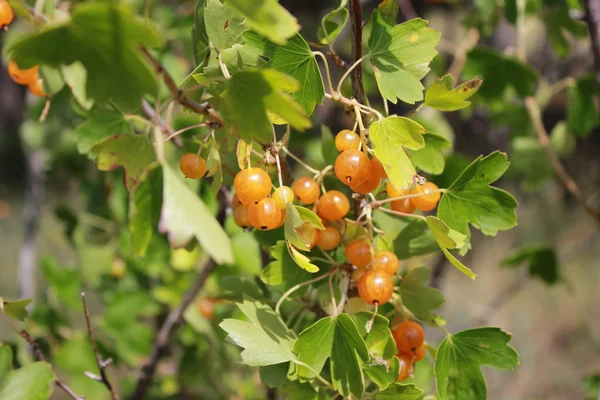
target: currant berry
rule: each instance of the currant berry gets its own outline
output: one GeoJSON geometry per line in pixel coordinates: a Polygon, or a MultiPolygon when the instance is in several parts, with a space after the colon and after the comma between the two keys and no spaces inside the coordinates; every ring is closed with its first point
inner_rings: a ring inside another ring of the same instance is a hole
{"type": "Polygon", "coordinates": [[[3,0],[0,0],[0,29],[4,29],[12,22],[14,18],[14,14],[12,9],[10,5],[7,1],[3,0]]]}
{"type": "Polygon", "coordinates": [[[389,198],[391,198],[408,195],[409,194],[409,190],[398,190],[393,186],[391,182],[388,181],[386,184],[386,192],[389,198]]]}
{"type": "Polygon", "coordinates": [[[356,149],[350,149],[341,153],[336,159],[334,167],[338,179],[347,185],[353,182],[359,184],[368,178],[370,171],[370,160],[366,154],[356,149]]]}
{"type": "Polygon", "coordinates": [[[399,261],[396,255],[389,251],[383,251],[378,253],[374,256],[373,261],[371,265],[372,270],[380,270],[385,272],[389,274],[390,276],[396,274],[399,266],[399,261]]]}
{"type": "Polygon", "coordinates": [[[424,344],[424,332],[421,325],[413,321],[405,321],[392,330],[393,337],[400,352],[409,354],[415,351],[424,344]]]}
{"type": "Polygon", "coordinates": [[[416,207],[414,205],[410,198],[406,198],[404,199],[396,200],[391,202],[391,209],[398,212],[410,214],[414,212],[416,207]]]}
{"type": "Polygon", "coordinates": [[[357,184],[352,182],[348,185],[354,192],[362,194],[367,194],[372,192],[378,188],[380,184],[381,179],[377,176],[373,174],[373,170],[368,178],[364,181],[357,184]]]}
{"type": "Polygon", "coordinates": [[[290,187],[286,186],[282,186],[274,190],[272,197],[276,202],[279,208],[283,210],[286,209],[286,203],[293,203],[295,197],[294,193],[290,187]]]}
{"type": "Polygon", "coordinates": [[[281,211],[274,199],[266,197],[256,203],[252,203],[248,205],[248,219],[254,228],[262,230],[269,230],[277,227],[281,220],[281,211]]]}
{"type": "Polygon", "coordinates": [[[414,361],[417,362],[423,359],[425,356],[427,350],[427,346],[424,342],[421,346],[414,351],[414,357],[415,355],[414,361]]]}
{"type": "Polygon", "coordinates": [[[403,353],[399,353],[396,355],[399,359],[400,371],[397,381],[402,381],[407,379],[410,375],[412,373],[413,365],[412,357],[409,355],[403,353]]]}
{"type": "Polygon", "coordinates": [[[342,152],[346,150],[353,149],[358,149],[360,142],[360,136],[354,132],[347,129],[343,129],[337,134],[335,138],[335,145],[338,151],[342,152]]]}
{"type": "Polygon", "coordinates": [[[385,272],[381,271],[367,270],[358,281],[358,288],[359,296],[366,302],[370,304],[376,304],[381,305],[387,303],[390,299],[394,291],[394,284],[390,275],[385,272]]]}
{"type": "Polygon", "coordinates": [[[371,164],[371,174],[375,174],[377,176],[382,179],[387,178],[387,174],[385,170],[383,165],[379,159],[375,157],[373,157],[370,162],[371,164]]]}
{"type": "Polygon", "coordinates": [[[232,198],[232,208],[234,209],[241,205],[243,205],[243,203],[242,203],[236,193],[232,198]]]}
{"type": "Polygon", "coordinates": [[[295,230],[299,235],[304,243],[307,245],[308,249],[312,249],[314,247],[318,240],[320,232],[313,225],[306,223],[295,230]]]}
{"type": "Polygon", "coordinates": [[[359,268],[367,266],[371,261],[371,245],[364,239],[355,239],[348,244],[345,249],[345,256],[347,261],[352,264],[359,268]]]}
{"type": "Polygon", "coordinates": [[[330,226],[326,226],[325,230],[319,231],[317,243],[316,242],[317,246],[323,250],[328,251],[335,249],[339,244],[341,240],[341,236],[338,230],[330,226]]]}
{"type": "Polygon", "coordinates": [[[334,190],[326,192],[319,200],[318,205],[318,212],[326,219],[332,221],[338,220],[344,217],[350,211],[350,204],[348,199],[344,193],[334,190]]]}
{"type": "Polygon", "coordinates": [[[267,197],[270,193],[272,184],[269,175],[263,170],[259,168],[248,168],[239,172],[234,179],[234,185],[235,191],[241,202],[247,204],[256,203],[267,197]]]}
{"type": "MultiPolygon", "coordinates": [[[[37,79],[39,67],[37,66],[25,69],[20,69],[14,60],[10,60],[8,66],[8,71],[9,75],[13,81],[19,84],[27,85],[37,79]]],[[[0,0],[0,3],[5,2],[4,0],[0,0]]]]}
{"type": "Polygon", "coordinates": [[[242,204],[234,208],[233,212],[233,216],[235,224],[240,227],[244,229],[245,229],[249,228],[252,224],[250,222],[248,218],[248,206],[242,204]]]}
{"type": "Polygon", "coordinates": [[[200,156],[194,153],[187,153],[180,158],[179,165],[181,171],[187,178],[194,179],[200,179],[206,172],[206,163],[204,159],[200,156]]]}
{"type": "Polygon", "coordinates": [[[437,185],[431,182],[427,182],[423,185],[418,185],[412,189],[411,194],[423,194],[422,196],[410,198],[414,206],[418,209],[422,211],[431,211],[436,207],[441,196],[441,192],[435,192],[439,189],[437,185]]]}
{"type": "Polygon", "coordinates": [[[43,84],[43,80],[38,78],[28,84],[28,88],[31,93],[36,96],[41,97],[45,97],[46,95],[44,92],[43,84]]]}
{"type": "Polygon", "coordinates": [[[307,177],[303,177],[296,181],[293,187],[293,191],[295,195],[302,204],[312,204],[316,202],[319,198],[320,190],[318,183],[314,179],[307,177]]]}
{"type": "Polygon", "coordinates": [[[196,307],[198,312],[207,319],[212,319],[214,315],[214,302],[209,299],[204,298],[200,298],[196,303],[196,307]]]}
{"type": "Polygon", "coordinates": [[[358,268],[355,270],[353,272],[351,276],[351,280],[357,283],[366,271],[366,270],[363,266],[362,268],[358,268]]]}
{"type": "Polygon", "coordinates": [[[280,219],[278,223],[275,227],[274,229],[281,227],[285,222],[286,211],[285,210],[281,210],[281,215],[280,219]]]}

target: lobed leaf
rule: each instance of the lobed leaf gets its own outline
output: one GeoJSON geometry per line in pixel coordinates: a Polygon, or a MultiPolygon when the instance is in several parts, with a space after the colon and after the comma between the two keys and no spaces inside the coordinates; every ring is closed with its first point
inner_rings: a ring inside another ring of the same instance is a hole
{"type": "Polygon", "coordinates": [[[402,298],[402,303],[414,314],[419,318],[429,322],[434,322],[434,317],[431,312],[440,307],[445,301],[443,294],[437,289],[426,286],[425,285],[429,277],[429,270],[424,267],[420,267],[411,270],[405,275],[400,284],[399,288],[399,292],[402,298]]]}
{"type": "Polygon", "coordinates": [[[268,39],[277,44],[282,45],[286,43],[288,39],[298,32],[299,26],[295,17],[291,14],[275,0],[228,0],[225,4],[241,13],[249,23],[252,29],[256,32],[267,37],[268,39]]]}
{"type": "Polygon", "coordinates": [[[433,82],[425,94],[425,105],[443,111],[454,111],[468,107],[471,102],[465,101],[476,93],[481,85],[482,80],[478,78],[474,78],[454,88],[454,78],[451,74],[447,74],[433,82]]]}

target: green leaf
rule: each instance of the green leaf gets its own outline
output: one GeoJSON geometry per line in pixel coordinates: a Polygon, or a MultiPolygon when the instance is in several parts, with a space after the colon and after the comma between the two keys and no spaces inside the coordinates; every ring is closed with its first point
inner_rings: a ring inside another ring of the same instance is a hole
{"type": "Polygon", "coordinates": [[[334,165],[336,159],[339,154],[339,152],[335,146],[334,138],[330,129],[330,128],[325,125],[321,125],[321,150],[324,162],[328,165],[334,165]]]}
{"type": "Polygon", "coordinates": [[[531,246],[520,249],[502,261],[502,266],[516,266],[524,262],[527,262],[529,270],[529,275],[532,277],[538,277],[551,286],[559,281],[559,268],[557,255],[552,247],[542,246],[531,246]]]}
{"type": "Polygon", "coordinates": [[[59,267],[54,260],[46,257],[42,261],[41,266],[41,270],[52,294],[58,298],[61,302],[69,307],[77,310],[81,310],[82,306],[80,294],[82,289],[81,280],[81,275],[79,270],[73,268],[59,267]]]}
{"type": "Polygon", "coordinates": [[[483,400],[487,398],[486,385],[480,367],[487,366],[500,370],[513,370],[519,363],[518,353],[508,345],[511,335],[497,328],[479,328],[464,331],[456,334],[447,336],[442,342],[438,348],[435,366],[435,371],[438,397],[442,400],[452,399],[471,400],[483,400]]]}
{"type": "Polygon", "coordinates": [[[392,184],[399,190],[408,187],[413,183],[413,179],[416,172],[413,165],[407,156],[404,147],[414,150],[420,149],[424,147],[424,143],[423,134],[425,134],[425,129],[417,123],[405,117],[392,116],[377,121],[372,124],[370,130],[371,139],[374,145],[373,149],[377,157],[381,162],[392,184]]]}
{"type": "Polygon", "coordinates": [[[364,338],[368,351],[371,356],[386,360],[391,359],[397,351],[396,348],[396,344],[389,328],[389,320],[383,316],[378,314],[375,319],[369,331],[367,333],[367,324],[370,324],[373,314],[369,312],[361,312],[352,316],[356,324],[360,335],[364,338]]]}
{"type": "Polygon", "coordinates": [[[578,136],[583,138],[587,137],[600,122],[600,112],[597,107],[595,101],[598,91],[594,78],[591,74],[577,80],[575,84],[569,87],[567,102],[567,125],[569,130],[578,136]]]}
{"type": "Polygon", "coordinates": [[[399,399],[406,400],[420,400],[423,396],[423,391],[417,387],[413,384],[402,384],[398,383],[389,386],[388,389],[382,391],[375,395],[375,400],[395,400],[399,399]]]}
{"type": "Polygon", "coordinates": [[[286,241],[290,243],[301,250],[308,251],[309,249],[307,244],[305,243],[297,232],[296,229],[301,227],[304,223],[300,216],[298,209],[302,207],[297,207],[290,203],[286,203],[286,212],[284,224],[284,228],[286,241]]]}
{"type": "Polygon", "coordinates": [[[379,388],[381,392],[390,386],[389,385],[397,381],[400,370],[400,365],[398,357],[392,357],[390,360],[370,365],[365,365],[364,371],[367,375],[379,388]]]}
{"type": "Polygon", "coordinates": [[[208,60],[208,56],[210,52],[210,43],[204,17],[207,0],[198,0],[195,7],[193,24],[192,29],[192,43],[196,64],[203,66],[208,60]]]}
{"type": "Polygon", "coordinates": [[[49,399],[53,392],[55,376],[50,365],[46,362],[40,361],[25,366],[19,369],[11,371],[0,383],[0,400],[44,400],[49,399]]]}
{"type": "Polygon", "coordinates": [[[311,263],[309,258],[296,249],[289,241],[286,241],[287,247],[290,255],[295,262],[299,266],[304,270],[311,273],[315,273],[321,270],[317,266],[311,263]]]}
{"type": "Polygon", "coordinates": [[[0,345],[0,382],[11,372],[13,363],[13,355],[12,348],[7,345],[0,345]]]}
{"type": "Polygon", "coordinates": [[[455,80],[452,75],[447,74],[433,82],[425,94],[425,105],[443,111],[456,111],[467,107],[471,104],[466,100],[476,93],[481,85],[482,79],[474,78],[453,89],[455,80]]]}
{"type": "Polygon", "coordinates": [[[219,151],[219,146],[216,140],[212,140],[207,159],[206,161],[207,165],[207,177],[213,177],[211,185],[211,189],[213,193],[217,194],[221,188],[223,181],[223,172],[221,166],[221,159],[219,151]]]}
{"type": "Polygon", "coordinates": [[[223,6],[220,0],[208,0],[206,8],[204,12],[205,27],[210,41],[216,49],[221,50],[229,48],[235,43],[239,43],[241,38],[242,33],[250,29],[238,12],[228,7],[223,6]]]}
{"type": "MultiPolygon", "coordinates": [[[[489,185],[499,179],[509,167],[506,154],[497,151],[485,157],[480,156],[468,166],[442,196],[438,209],[437,216],[445,222],[449,227],[470,237],[469,224],[478,229],[488,236],[495,236],[499,230],[507,230],[517,225],[515,209],[518,205],[515,199],[507,192],[489,185]]],[[[467,244],[462,251],[463,255],[471,246],[467,244]]]]}
{"type": "Polygon", "coordinates": [[[399,287],[399,291],[402,298],[402,303],[414,314],[419,318],[429,322],[434,322],[434,317],[431,312],[440,307],[445,301],[443,294],[437,289],[426,286],[425,285],[429,277],[429,270],[423,266],[415,269],[410,270],[402,280],[399,287]]]}
{"type": "MultiPolygon", "coordinates": [[[[563,120],[558,122],[553,128],[550,134],[550,144],[552,149],[559,157],[563,158],[567,158],[573,154],[576,148],[576,139],[574,135],[570,132],[568,130],[567,122],[563,120]]],[[[546,161],[547,164],[550,161],[546,161]]]]}
{"type": "Polygon", "coordinates": [[[249,320],[245,321],[233,319],[225,319],[219,326],[228,333],[226,340],[243,348],[241,355],[241,363],[253,366],[264,366],[278,364],[297,359],[292,351],[296,338],[294,332],[290,330],[276,313],[266,305],[254,300],[244,299],[244,301],[236,304],[249,320]]]}
{"type": "Polygon", "coordinates": [[[262,143],[267,143],[272,140],[272,125],[267,115],[267,111],[274,114],[286,121],[297,130],[303,130],[311,126],[310,120],[302,108],[286,93],[297,92],[300,88],[298,81],[277,71],[270,69],[265,69],[258,71],[243,71],[236,74],[227,82],[227,90],[223,98],[223,114],[231,134],[240,136],[248,142],[254,139],[262,143]]]}
{"type": "Polygon", "coordinates": [[[471,279],[475,279],[476,275],[468,268],[452,255],[448,250],[449,249],[461,248],[465,243],[466,236],[461,233],[450,228],[440,219],[433,216],[427,216],[426,221],[436,241],[449,261],[459,270],[471,279]]]}
{"type": "Polygon", "coordinates": [[[248,142],[244,141],[243,139],[239,139],[237,143],[236,149],[236,153],[238,165],[241,170],[246,168],[250,166],[250,162],[252,151],[252,141],[248,142]]]}
{"type": "Polygon", "coordinates": [[[441,151],[443,149],[451,147],[451,143],[443,137],[430,133],[424,135],[425,147],[421,149],[410,151],[411,160],[414,166],[430,174],[437,175],[441,174],[444,170],[445,164],[445,158],[441,151]]]}
{"type": "Polygon", "coordinates": [[[296,284],[315,277],[309,272],[297,267],[297,263],[292,257],[286,247],[286,241],[278,241],[276,245],[272,247],[270,252],[273,259],[266,267],[262,269],[260,276],[262,281],[266,284],[274,286],[283,284],[287,290],[296,284]]]}
{"type": "MultiPolygon", "coordinates": [[[[368,358],[368,352],[364,341],[361,337],[354,322],[347,314],[341,314],[336,317],[326,317],[321,319],[301,333],[294,347],[294,351],[298,356],[298,360],[308,365],[318,373],[322,370],[326,360],[330,357],[331,374],[334,386],[345,398],[352,394],[361,399],[364,389],[364,379],[360,365],[360,359],[366,362],[368,358]]],[[[315,377],[311,371],[300,365],[297,370],[299,376],[309,379],[315,377]]]]}
{"type": "Polygon", "coordinates": [[[290,367],[290,363],[281,363],[277,364],[259,367],[259,371],[261,382],[271,388],[278,387],[284,384],[287,380],[287,375],[290,367]]]}
{"type": "Polygon", "coordinates": [[[423,86],[420,81],[429,69],[425,66],[438,54],[435,48],[440,39],[440,33],[427,27],[428,22],[419,18],[413,19],[399,25],[395,25],[397,14],[397,6],[390,1],[383,1],[373,13],[371,20],[372,31],[368,43],[371,62],[380,92],[384,98],[395,104],[397,103],[397,99],[407,103],[412,104],[423,99],[423,86]]]}
{"type": "Polygon", "coordinates": [[[0,308],[5,316],[11,319],[16,320],[23,321],[29,316],[28,312],[26,308],[31,301],[31,299],[23,299],[11,301],[3,300],[0,296],[0,308]]]}
{"type": "Polygon", "coordinates": [[[131,133],[131,127],[124,118],[123,114],[113,111],[94,108],[86,115],[86,120],[75,129],[77,149],[82,154],[86,154],[91,158],[95,158],[96,154],[91,151],[93,147],[107,137],[131,133]]]}
{"type": "Polygon", "coordinates": [[[512,88],[517,94],[521,98],[532,94],[538,78],[537,72],[530,67],[514,57],[506,56],[492,49],[480,46],[478,46],[469,51],[464,72],[464,79],[468,79],[480,76],[486,77],[479,91],[479,95],[488,100],[501,98],[507,88],[512,88]]]}
{"type": "Polygon", "coordinates": [[[321,104],[325,93],[321,74],[315,57],[305,40],[299,33],[295,35],[284,45],[277,45],[265,38],[260,36],[253,32],[249,32],[243,35],[248,46],[270,60],[265,65],[265,67],[274,69],[295,78],[300,84],[299,90],[292,95],[295,101],[302,106],[308,115],[312,114],[316,104],[321,104]]]}
{"type": "Polygon", "coordinates": [[[587,28],[584,22],[571,18],[569,7],[555,7],[543,13],[542,18],[547,28],[547,37],[555,51],[559,57],[565,57],[569,55],[571,51],[571,46],[567,32],[576,37],[584,38],[587,34],[587,28]]]}
{"type": "MultiPolygon", "coordinates": [[[[535,192],[544,186],[544,185],[553,180],[555,172],[545,150],[537,137],[529,136],[520,136],[512,139],[510,143],[510,150],[512,160],[507,174],[515,177],[520,180],[521,185],[526,191],[535,192]]],[[[573,135],[569,134],[573,139],[573,135]]]]}
{"type": "Polygon", "coordinates": [[[131,192],[139,185],[142,175],[151,163],[156,160],[152,144],[146,136],[142,135],[133,135],[125,134],[116,136],[108,137],[93,147],[91,151],[97,155],[96,160],[96,167],[100,170],[105,171],[109,171],[119,167],[124,167],[124,182],[127,189],[131,192]]]}
{"type": "Polygon", "coordinates": [[[317,30],[317,39],[322,44],[333,44],[333,43],[344,27],[348,19],[347,0],[337,0],[337,7],[324,15],[317,30]]]}
{"type": "Polygon", "coordinates": [[[148,21],[136,18],[129,7],[108,2],[78,4],[74,7],[71,18],[64,23],[48,25],[48,28],[27,36],[12,46],[9,51],[23,68],[36,64],[58,67],[80,61],[87,71],[86,95],[100,103],[114,102],[120,107],[127,109],[138,108],[143,95],[147,93],[155,95],[157,91],[157,85],[153,72],[139,52],[139,46],[159,47],[164,42],[157,30],[148,21]]]}
{"type": "Polygon", "coordinates": [[[439,247],[435,239],[429,230],[426,230],[427,225],[425,221],[418,219],[411,222],[400,231],[394,242],[394,250],[399,259],[405,260],[415,256],[437,252],[439,247]]]}
{"type": "Polygon", "coordinates": [[[160,216],[160,212],[162,204],[162,174],[160,168],[155,167],[146,171],[141,177],[141,182],[133,195],[133,199],[130,202],[128,227],[131,237],[131,242],[132,254],[136,257],[144,257],[149,246],[154,231],[160,216]]]}
{"type": "Polygon", "coordinates": [[[194,236],[209,255],[219,264],[234,263],[231,241],[219,223],[209,209],[193,191],[179,179],[178,175],[168,165],[163,164],[163,200],[159,228],[161,233],[168,233],[169,241],[173,247],[184,247],[194,236]]]}
{"type": "Polygon", "coordinates": [[[287,400],[317,400],[317,392],[310,383],[306,382],[302,383],[298,381],[289,381],[285,382],[282,388],[287,395],[285,398],[287,400]]]}
{"type": "Polygon", "coordinates": [[[86,110],[90,110],[94,103],[93,99],[88,98],[86,91],[87,72],[84,66],[80,62],[76,62],[70,65],[64,65],[60,68],[61,74],[65,82],[70,89],[74,97],[82,108],[86,110]]]}
{"type": "Polygon", "coordinates": [[[232,7],[245,16],[246,19],[254,31],[266,37],[273,42],[280,45],[284,45],[290,37],[297,33],[300,27],[295,17],[291,14],[275,0],[227,0],[226,5],[232,7]]]}
{"type": "Polygon", "coordinates": [[[297,212],[299,217],[303,224],[307,224],[319,230],[324,230],[325,228],[322,221],[320,217],[312,211],[305,207],[299,206],[294,206],[297,212]]]}

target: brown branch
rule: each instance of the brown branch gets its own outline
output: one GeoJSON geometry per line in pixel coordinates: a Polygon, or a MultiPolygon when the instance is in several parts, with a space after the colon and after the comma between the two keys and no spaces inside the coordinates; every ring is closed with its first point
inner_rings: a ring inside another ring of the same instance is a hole
{"type": "Polygon", "coordinates": [[[586,13],[586,20],[590,34],[592,51],[594,56],[595,70],[595,77],[598,88],[600,91],[600,1],[596,0],[585,0],[583,1],[586,13]]]}
{"type": "Polygon", "coordinates": [[[419,17],[418,16],[410,0],[398,0],[398,4],[401,12],[404,17],[405,20],[409,20],[415,18],[419,17]]]}
{"type": "Polygon", "coordinates": [[[111,359],[103,360],[99,352],[93,331],[90,318],[86,299],[85,292],[81,292],[81,297],[84,311],[89,337],[91,342],[95,357],[98,368],[100,373],[100,377],[93,377],[93,379],[97,380],[105,385],[111,394],[112,400],[119,400],[119,397],[116,391],[113,387],[109,380],[105,370],[112,360],[111,359]]]}
{"type": "Polygon", "coordinates": [[[141,47],[141,51],[152,64],[157,74],[160,75],[175,101],[192,112],[206,116],[210,120],[221,126],[225,123],[224,122],[221,116],[217,111],[213,109],[211,105],[207,103],[199,103],[186,96],[183,90],[179,89],[177,85],[171,76],[158,59],[151,54],[145,47],[141,47]]]}
{"type": "Polygon", "coordinates": [[[600,214],[590,206],[576,183],[568,173],[562,164],[559,158],[553,150],[551,146],[548,134],[541,119],[541,112],[535,98],[528,96],[525,101],[528,112],[538,136],[540,142],[545,150],[554,170],[563,186],[573,195],[588,214],[595,218],[598,223],[600,223],[600,214]]]}
{"type": "MultiPolygon", "coordinates": [[[[360,0],[349,0],[349,10],[351,22],[351,27],[353,43],[352,53],[353,63],[357,62],[362,56],[362,22],[360,0]]],[[[366,102],[362,77],[362,68],[359,64],[352,72],[351,79],[354,98],[361,104],[366,104],[366,102]]]]}
{"type": "MultiPolygon", "coordinates": [[[[35,341],[31,336],[26,330],[16,330],[11,322],[11,327],[22,337],[28,342],[35,354],[38,360],[42,361],[47,362],[47,361],[41,350],[35,341]]],[[[65,392],[70,397],[75,400],[85,400],[85,397],[77,395],[68,385],[55,375],[55,385],[65,392]]]]}

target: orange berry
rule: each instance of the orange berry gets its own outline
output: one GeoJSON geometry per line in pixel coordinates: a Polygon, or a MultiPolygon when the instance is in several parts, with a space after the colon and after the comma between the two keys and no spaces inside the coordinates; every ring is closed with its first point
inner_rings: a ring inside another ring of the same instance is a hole
{"type": "Polygon", "coordinates": [[[28,84],[29,91],[34,95],[40,97],[44,97],[47,95],[44,93],[43,80],[38,78],[28,84]]]}
{"type": "Polygon", "coordinates": [[[355,282],[358,282],[362,276],[366,271],[366,268],[362,267],[363,268],[358,268],[355,270],[353,272],[351,276],[351,280],[355,282]]]}
{"type": "Polygon", "coordinates": [[[199,313],[207,319],[211,319],[214,315],[214,302],[209,299],[204,298],[200,298],[196,303],[196,306],[199,313]]]}
{"type": "Polygon", "coordinates": [[[233,215],[234,221],[236,225],[244,229],[248,228],[252,225],[251,224],[248,218],[248,206],[242,204],[234,208],[233,215]]]}
{"type": "Polygon", "coordinates": [[[409,194],[409,189],[397,190],[389,180],[386,184],[386,191],[389,198],[397,197],[407,195],[409,194]]]}
{"type": "Polygon", "coordinates": [[[286,186],[282,186],[274,190],[272,197],[276,202],[279,208],[283,210],[286,209],[286,203],[293,203],[295,197],[294,193],[290,187],[286,186]]]}
{"type": "Polygon", "coordinates": [[[366,154],[355,149],[344,150],[337,158],[334,167],[336,175],[343,183],[348,185],[352,182],[359,184],[368,178],[370,170],[370,161],[366,154]]]}
{"type": "Polygon", "coordinates": [[[412,203],[411,198],[407,198],[403,199],[397,200],[391,202],[391,208],[392,210],[400,212],[409,214],[414,212],[415,208],[414,204],[412,203]]]}
{"type": "Polygon", "coordinates": [[[366,302],[370,304],[378,303],[380,305],[387,303],[390,299],[394,291],[394,284],[390,275],[382,271],[367,270],[361,277],[358,282],[358,288],[359,296],[366,302]]]}
{"type": "Polygon", "coordinates": [[[360,136],[354,132],[347,129],[343,129],[337,134],[335,138],[335,145],[338,151],[342,152],[346,150],[353,149],[358,149],[360,142],[360,136]]]}
{"type": "Polygon", "coordinates": [[[257,203],[252,203],[248,205],[248,219],[254,228],[262,230],[269,230],[277,227],[281,220],[281,215],[282,211],[278,208],[277,203],[272,199],[267,197],[262,199],[257,203]]]}
{"type": "Polygon", "coordinates": [[[401,381],[405,380],[409,377],[412,372],[413,368],[413,364],[412,357],[403,353],[398,353],[396,356],[399,358],[400,362],[400,370],[399,375],[397,381],[401,381]]]}
{"type": "Polygon", "coordinates": [[[319,237],[319,230],[313,226],[305,222],[303,225],[296,229],[296,231],[299,235],[304,243],[307,245],[309,249],[312,249],[317,242],[319,237]]]}
{"type": "MultiPolygon", "coordinates": [[[[39,66],[35,66],[30,68],[24,69],[20,69],[14,60],[10,60],[8,66],[8,72],[12,80],[17,83],[24,85],[27,85],[37,79],[38,69],[39,71],[39,66]]],[[[0,0],[0,3],[4,1],[5,0],[0,0]]]]}
{"type": "Polygon", "coordinates": [[[437,185],[431,182],[427,182],[423,185],[417,185],[412,189],[411,194],[425,194],[418,197],[414,197],[410,198],[411,201],[416,208],[422,211],[431,211],[436,207],[441,196],[441,192],[434,192],[440,189],[437,185]]]}
{"type": "Polygon", "coordinates": [[[318,211],[323,218],[332,221],[341,219],[350,211],[350,204],[348,199],[344,193],[334,190],[326,192],[319,200],[318,205],[318,211]]]}
{"type": "Polygon", "coordinates": [[[204,159],[200,156],[196,154],[192,153],[187,153],[180,158],[179,165],[181,171],[187,178],[194,179],[200,179],[206,172],[206,163],[204,159]]]}
{"type": "Polygon", "coordinates": [[[4,0],[0,0],[0,29],[4,29],[12,22],[14,18],[14,14],[12,9],[8,2],[4,0]]]}
{"type": "Polygon", "coordinates": [[[352,181],[349,186],[352,190],[357,193],[364,194],[371,193],[379,187],[381,179],[378,177],[373,175],[373,171],[371,171],[371,175],[367,179],[355,185],[352,181]]]}
{"type": "Polygon", "coordinates": [[[234,208],[234,209],[243,204],[240,200],[236,193],[232,198],[232,208],[234,208]]]}
{"type": "Polygon", "coordinates": [[[328,251],[335,249],[339,244],[341,240],[341,236],[338,230],[330,226],[326,226],[325,230],[319,231],[317,243],[317,246],[323,250],[328,251]]]}
{"type": "Polygon", "coordinates": [[[383,165],[379,159],[375,157],[373,157],[370,162],[371,164],[371,173],[374,174],[380,178],[383,179],[387,178],[387,174],[385,170],[383,165]]]}
{"type": "Polygon", "coordinates": [[[303,177],[296,181],[293,187],[293,191],[299,201],[303,204],[312,204],[316,202],[319,198],[320,190],[318,183],[314,179],[307,177],[303,177]]]}
{"type": "Polygon", "coordinates": [[[392,330],[393,337],[400,352],[407,354],[411,354],[424,344],[424,332],[421,325],[413,321],[405,321],[392,330]]]}
{"type": "Polygon", "coordinates": [[[286,211],[285,210],[281,210],[281,215],[280,219],[278,223],[275,227],[274,229],[281,227],[285,222],[286,211]]]}
{"type": "Polygon", "coordinates": [[[366,239],[355,239],[348,244],[345,249],[345,256],[347,261],[352,264],[360,268],[368,265],[371,261],[371,246],[366,239]]]}
{"type": "Polygon", "coordinates": [[[380,270],[392,275],[396,274],[399,266],[399,261],[396,255],[389,251],[383,251],[376,254],[373,259],[371,266],[372,270],[380,270]]]}
{"type": "Polygon", "coordinates": [[[424,342],[421,346],[414,351],[414,357],[415,355],[414,361],[417,362],[423,359],[424,358],[427,351],[427,346],[424,342]]]}
{"type": "Polygon", "coordinates": [[[268,196],[271,191],[271,180],[267,172],[259,168],[254,167],[239,171],[234,180],[234,185],[235,191],[241,202],[246,204],[259,202],[268,196]]]}

